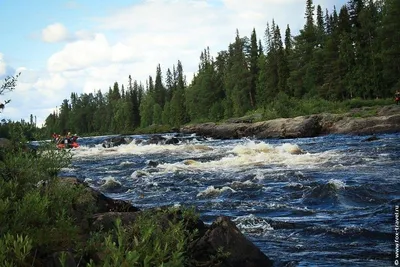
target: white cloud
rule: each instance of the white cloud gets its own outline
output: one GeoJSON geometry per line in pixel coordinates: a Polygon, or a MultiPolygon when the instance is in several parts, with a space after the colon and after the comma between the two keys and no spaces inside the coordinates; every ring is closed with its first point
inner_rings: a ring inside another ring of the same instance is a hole
{"type": "Polygon", "coordinates": [[[53,23],[42,30],[41,35],[41,39],[45,42],[49,43],[72,42],[79,40],[92,40],[95,36],[93,33],[87,30],[79,30],[73,33],[68,30],[63,24],[59,23],[53,23]]]}
{"type": "Polygon", "coordinates": [[[51,43],[61,42],[67,40],[69,35],[67,28],[62,24],[60,23],[55,23],[50,25],[49,25],[45,28],[42,31],[42,40],[46,42],[51,43]]]}
{"type": "Polygon", "coordinates": [[[81,40],[66,44],[63,50],[54,54],[49,58],[48,63],[48,70],[51,72],[59,72],[83,68],[92,66],[96,64],[104,63],[108,58],[109,60],[111,54],[110,47],[106,38],[103,34],[96,34],[94,40],[81,40]]]}

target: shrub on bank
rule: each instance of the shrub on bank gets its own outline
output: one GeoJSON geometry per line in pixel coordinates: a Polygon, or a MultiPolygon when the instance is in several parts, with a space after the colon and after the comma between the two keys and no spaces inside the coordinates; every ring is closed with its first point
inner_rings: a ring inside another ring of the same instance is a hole
{"type": "MultiPolygon", "coordinates": [[[[362,108],[368,109],[370,107],[379,107],[393,104],[393,99],[383,99],[365,100],[360,98],[356,98],[340,102],[338,101],[330,101],[320,98],[311,98],[299,99],[290,97],[284,93],[279,93],[274,100],[274,101],[262,108],[256,111],[262,115],[262,117],[256,121],[265,120],[270,120],[280,118],[286,118],[316,114],[323,113],[343,114],[348,112],[353,109],[362,108]]],[[[372,116],[376,115],[373,111],[369,110],[367,111],[359,112],[357,116],[364,117],[372,116]]],[[[246,115],[254,113],[255,112],[251,112],[246,115]]]]}
{"type": "MultiPolygon", "coordinates": [[[[88,192],[86,187],[82,185],[72,185],[64,182],[56,176],[62,168],[66,167],[70,164],[71,154],[66,150],[56,150],[53,144],[45,144],[39,147],[35,153],[27,153],[26,143],[15,138],[10,144],[0,148],[0,262],[5,266],[43,266],[46,259],[55,252],[66,251],[72,252],[74,258],[80,259],[80,266],[182,266],[187,259],[186,251],[187,245],[196,232],[187,230],[183,219],[163,219],[177,211],[171,209],[153,214],[142,212],[133,225],[122,225],[121,221],[117,221],[114,229],[107,231],[87,232],[87,225],[81,224],[97,212],[95,200],[88,192]]],[[[61,263],[67,261],[66,253],[59,253],[59,259],[61,263]]],[[[184,216],[188,218],[195,213],[186,212],[184,216]]]]}

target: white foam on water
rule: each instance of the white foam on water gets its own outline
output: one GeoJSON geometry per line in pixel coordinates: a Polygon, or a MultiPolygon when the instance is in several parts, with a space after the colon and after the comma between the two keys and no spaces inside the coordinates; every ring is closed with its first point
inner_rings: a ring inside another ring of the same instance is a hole
{"type": "Polygon", "coordinates": [[[213,151],[213,148],[203,144],[192,144],[170,145],[148,144],[149,145],[135,144],[133,141],[132,143],[110,148],[105,148],[100,144],[96,145],[92,147],[88,147],[82,146],[77,149],[72,151],[73,157],[80,158],[107,157],[114,157],[120,155],[137,155],[160,154],[183,153],[199,153],[213,151]]]}
{"type": "Polygon", "coordinates": [[[346,187],[346,185],[344,181],[336,179],[330,179],[328,182],[328,184],[334,186],[335,189],[342,189],[346,187]]]}
{"type": "Polygon", "coordinates": [[[111,189],[120,188],[122,186],[121,182],[117,181],[114,176],[109,176],[102,178],[102,179],[104,183],[101,186],[102,189],[111,189]]]}
{"type": "Polygon", "coordinates": [[[134,164],[134,162],[128,161],[124,161],[120,163],[119,166],[128,166],[134,164]]]}
{"type": "MultiPolygon", "coordinates": [[[[158,174],[183,172],[194,173],[207,171],[228,173],[251,169],[262,169],[256,171],[256,178],[260,180],[264,179],[265,173],[271,171],[275,172],[280,170],[317,168],[327,162],[332,161],[340,155],[337,151],[328,151],[320,153],[309,153],[302,150],[297,144],[289,143],[274,145],[260,141],[246,140],[242,143],[234,146],[229,145],[211,146],[204,144],[160,145],[156,144],[145,145],[132,143],[111,148],[103,148],[100,144],[93,147],[88,147],[82,146],[73,151],[73,157],[80,158],[81,160],[99,158],[116,157],[122,155],[156,155],[161,154],[167,157],[177,155],[186,159],[179,162],[159,164],[156,169],[158,174]],[[216,160],[202,161],[197,161],[191,158],[196,158],[204,156],[216,157],[216,160]]],[[[140,173],[132,173],[131,177],[135,178],[148,174],[140,173]]],[[[120,165],[127,165],[132,164],[128,161],[124,161],[120,165]]]]}
{"type": "Polygon", "coordinates": [[[202,191],[197,194],[197,197],[210,197],[217,196],[226,191],[236,192],[235,190],[230,187],[226,186],[225,186],[221,188],[216,188],[213,186],[209,186],[204,190],[202,191]]]}
{"type": "Polygon", "coordinates": [[[72,173],[76,171],[76,169],[71,167],[63,167],[65,168],[61,168],[62,173],[63,172],[72,173]]]}
{"type": "Polygon", "coordinates": [[[134,171],[131,175],[131,178],[136,179],[142,177],[149,177],[150,175],[150,173],[142,170],[138,170],[134,171]]]}
{"type": "Polygon", "coordinates": [[[84,181],[85,183],[89,183],[89,185],[92,181],[93,183],[93,179],[91,178],[85,178],[84,181]]]}
{"type": "Polygon", "coordinates": [[[236,190],[243,189],[258,189],[263,187],[263,185],[259,184],[249,180],[247,180],[243,182],[237,181],[233,181],[230,185],[230,187],[236,190]]]}
{"type": "MultiPolygon", "coordinates": [[[[305,153],[298,145],[287,143],[275,146],[262,142],[257,143],[250,141],[244,144],[238,145],[227,151],[227,155],[219,159],[206,162],[201,162],[189,159],[185,160],[181,162],[160,164],[158,167],[163,172],[173,172],[185,170],[190,171],[234,171],[254,167],[267,167],[272,168],[283,167],[284,169],[297,167],[306,168],[313,168],[325,163],[333,157],[337,157],[335,153],[328,152],[318,153],[305,153]]],[[[258,178],[262,179],[262,174],[260,173],[258,178]]],[[[221,148],[220,153],[221,154],[223,150],[221,148]]]]}
{"type": "Polygon", "coordinates": [[[265,234],[270,231],[274,230],[272,226],[264,219],[256,216],[252,214],[248,215],[242,216],[240,216],[234,219],[233,220],[238,228],[244,232],[250,234],[265,234]]]}

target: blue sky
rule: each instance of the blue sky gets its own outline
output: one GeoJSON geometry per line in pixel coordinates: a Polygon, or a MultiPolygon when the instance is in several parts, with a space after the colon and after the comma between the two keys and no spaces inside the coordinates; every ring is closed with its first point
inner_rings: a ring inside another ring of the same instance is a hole
{"type": "MultiPolygon", "coordinates": [[[[39,127],[46,117],[62,103],[63,99],[69,99],[71,92],[88,93],[100,90],[104,92],[116,81],[125,85],[129,75],[142,83],[150,75],[154,76],[157,64],[161,64],[163,73],[180,59],[186,75],[190,80],[197,68],[201,51],[208,46],[213,55],[226,48],[234,40],[236,28],[244,36],[249,36],[254,27],[259,39],[263,40],[266,25],[274,19],[282,30],[289,24],[294,34],[304,25],[305,0],[129,0],[100,1],[88,0],[37,0],[33,1],[19,0],[0,0],[0,77],[2,81],[6,76],[21,72],[16,90],[5,95],[0,95],[0,103],[7,99],[12,100],[0,114],[0,119],[23,120],[28,121],[31,114],[37,117],[39,127]]],[[[331,11],[335,4],[338,10],[347,1],[343,0],[314,0],[314,4],[331,11]]]]}

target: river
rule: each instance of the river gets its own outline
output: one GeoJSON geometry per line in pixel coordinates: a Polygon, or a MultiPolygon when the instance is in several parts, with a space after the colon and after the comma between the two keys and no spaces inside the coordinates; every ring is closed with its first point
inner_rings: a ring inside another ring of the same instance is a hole
{"type": "MultiPolygon", "coordinates": [[[[400,204],[400,134],[377,135],[378,140],[365,142],[366,136],[330,135],[315,138],[254,140],[250,139],[222,140],[210,139],[186,142],[174,145],[146,145],[133,143],[111,148],[102,148],[101,143],[107,136],[89,137],[78,139],[81,146],[72,150],[73,157],[71,166],[62,170],[61,175],[78,177],[113,198],[123,199],[142,209],[164,205],[195,206],[204,222],[210,223],[219,215],[229,216],[246,236],[279,266],[289,263],[294,266],[392,266],[394,258],[394,206],[400,204]]],[[[149,135],[137,135],[134,139],[148,139],[149,135]]]]}

